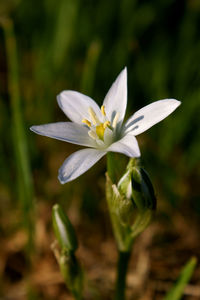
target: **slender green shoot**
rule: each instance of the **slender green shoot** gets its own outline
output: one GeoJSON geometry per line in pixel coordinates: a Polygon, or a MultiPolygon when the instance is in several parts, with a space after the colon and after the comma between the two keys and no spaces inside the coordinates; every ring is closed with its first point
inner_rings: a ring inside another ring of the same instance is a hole
{"type": "Polygon", "coordinates": [[[0,19],[0,25],[2,26],[5,38],[6,53],[7,57],[8,79],[8,86],[10,102],[11,112],[11,120],[10,124],[12,129],[13,141],[13,149],[15,157],[15,162],[17,177],[17,186],[19,195],[18,195],[22,208],[24,220],[24,226],[28,233],[27,252],[29,256],[33,249],[34,221],[34,210],[33,191],[32,176],[31,178],[30,164],[27,147],[27,141],[25,133],[25,128],[21,106],[22,105],[21,100],[19,85],[19,75],[17,53],[17,49],[16,42],[12,20],[8,18],[4,19],[0,19]]]}
{"type": "Polygon", "coordinates": [[[84,65],[83,73],[82,77],[81,86],[81,90],[83,93],[92,94],[93,86],[95,77],[96,69],[98,61],[102,46],[100,40],[96,40],[92,41],[89,47],[84,65]]]}
{"type": "Polygon", "coordinates": [[[180,300],[183,295],[184,289],[186,285],[189,281],[193,273],[197,263],[197,259],[194,257],[192,257],[186,264],[183,268],[176,283],[174,285],[164,298],[163,300],[180,300]]]}

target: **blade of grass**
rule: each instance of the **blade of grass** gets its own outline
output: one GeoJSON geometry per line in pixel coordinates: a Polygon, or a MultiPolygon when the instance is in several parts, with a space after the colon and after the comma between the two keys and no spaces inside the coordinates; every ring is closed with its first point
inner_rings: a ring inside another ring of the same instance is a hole
{"type": "Polygon", "coordinates": [[[194,271],[195,267],[197,263],[197,259],[194,257],[192,257],[186,264],[183,268],[176,283],[174,285],[164,298],[163,300],[177,300],[181,299],[182,295],[183,295],[184,289],[186,285],[189,281],[194,271]]]}
{"type": "Polygon", "coordinates": [[[99,56],[101,52],[102,45],[100,40],[95,40],[91,42],[91,43],[88,50],[83,71],[82,79],[81,84],[81,89],[83,93],[91,94],[92,92],[95,76],[97,63],[98,63],[99,56]]]}
{"type": "Polygon", "coordinates": [[[79,0],[63,0],[60,2],[60,6],[58,12],[54,38],[52,46],[53,50],[52,57],[54,64],[56,70],[60,68],[63,64],[65,60],[63,59],[67,58],[67,56],[71,41],[74,35],[75,28],[77,15],[79,6],[79,0]]]}
{"type": "Polygon", "coordinates": [[[17,186],[19,194],[19,198],[22,208],[24,221],[24,226],[28,233],[27,252],[29,256],[33,249],[34,220],[34,213],[33,190],[32,178],[31,176],[30,165],[27,148],[27,142],[24,127],[24,122],[22,114],[21,105],[21,99],[19,85],[19,76],[17,56],[17,51],[16,42],[12,20],[8,18],[4,19],[0,19],[0,23],[4,31],[7,60],[8,76],[8,90],[10,99],[11,115],[11,124],[13,139],[13,149],[15,157],[16,170],[17,174],[17,186]]]}

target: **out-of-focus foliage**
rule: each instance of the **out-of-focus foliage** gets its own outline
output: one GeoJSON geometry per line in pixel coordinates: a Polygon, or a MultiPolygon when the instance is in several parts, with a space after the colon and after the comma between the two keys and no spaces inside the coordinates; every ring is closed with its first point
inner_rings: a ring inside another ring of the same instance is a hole
{"type": "MultiPolygon", "coordinates": [[[[188,199],[199,212],[200,208],[196,203],[197,189],[195,185],[199,171],[200,151],[200,129],[198,120],[200,107],[200,69],[199,65],[200,47],[199,29],[200,17],[200,2],[195,0],[181,1],[170,0],[160,1],[138,1],[134,0],[112,1],[49,0],[43,1],[10,0],[0,2],[0,18],[8,17],[13,20],[18,50],[18,61],[20,72],[20,86],[22,101],[22,109],[25,121],[26,135],[28,139],[31,156],[33,173],[38,181],[38,189],[45,185],[50,178],[56,177],[57,173],[56,169],[65,157],[73,150],[73,146],[38,137],[29,132],[29,125],[65,120],[56,103],[56,96],[62,89],[74,89],[89,95],[101,103],[110,85],[124,66],[128,66],[129,115],[139,108],[155,100],[171,97],[181,100],[183,104],[174,114],[158,125],[139,137],[143,160],[145,167],[155,179],[158,187],[169,201],[175,204],[178,199],[188,199]],[[59,163],[52,162],[57,154],[59,163]]],[[[9,188],[15,177],[15,162],[13,156],[13,146],[11,141],[10,102],[7,86],[7,69],[5,43],[1,29],[0,36],[1,66],[0,78],[1,82],[0,123],[1,138],[0,153],[0,177],[3,186],[9,188]]],[[[84,178],[77,180],[75,183],[84,182],[84,178]]],[[[55,182],[56,190],[61,188],[55,182]]],[[[71,188],[66,186],[65,191],[71,188]]],[[[12,190],[10,195],[13,199],[12,190]]]]}

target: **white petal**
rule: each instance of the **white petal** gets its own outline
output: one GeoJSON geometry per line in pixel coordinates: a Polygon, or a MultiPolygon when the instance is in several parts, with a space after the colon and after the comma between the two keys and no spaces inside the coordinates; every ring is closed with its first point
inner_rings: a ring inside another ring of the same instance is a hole
{"type": "Polygon", "coordinates": [[[118,123],[122,123],[125,115],[127,103],[127,70],[128,69],[124,68],[119,75],[115,81],[112,85],[105,98],[103,104],[105,107],[106,116],[108,117],[108,120],[112,122],[117,112],[118,113],[119,113],[118,123]]]}
{"type": "Polygon", "coordinates": [[[128,119],[125,125],[125,132],[131,132],[131,134],[135,135],[135,136],[145,131],[168,116],[169,115],[181,104],[181,102],[174,99],[163,99],[165,100],[160,100],[152,103],[146,106],[139,110],[128,119]]]}
{"type": "Polygon", "coordinates": [[[35,126],[32,126],[30,129],[36,133],[45,136],[53,138],[67,142],[74,144],[78,144],[79,145],[92,147],[96,145],[95,144],[93,140],[89,137],[88,133],[88,129],[83,125],[76,124],[71,122],[60,122],[56,123],[53,123],[35,126]]]}
{"type": "Polygon", "coordinates": [[[114,152],[119,152],[124,154],[128,156],[129,157],[139,157],[140,155],[140,151],[137,140],[136,139],[133,135],[129,134],[128,134],[123,137],[123,138],[116,142],[111,145],[107,150],[107,151],[114,152]]]}
{"type": "Polygon", "coordinates": [[[98,106],[94,100],[89,97],[85,95],[75,91],[68,90],[62,92],[57,96],[57,100],[58,104],[68,118],[73,122],[81,124],[83,119],[87,119],[90,120],[90,117],[88,111],[89,107],[92,107],[95,112],[96,113],[98,118],[101,118],[101,114],[99,106],[98,106]]]}
{"type": "Polygon", "coordinates": [[[94,149],[84,149],[74,153],[65,160],[63,164],[59,170],[59,173],[58,178],[62,184],[73,180],[81,175],[89,169],[99,160],[106,154],[106,153],[107,152],[94,149]]]}

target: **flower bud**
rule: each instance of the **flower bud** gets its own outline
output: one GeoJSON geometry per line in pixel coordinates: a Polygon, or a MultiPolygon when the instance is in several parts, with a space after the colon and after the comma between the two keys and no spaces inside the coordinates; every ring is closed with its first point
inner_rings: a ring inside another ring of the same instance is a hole
{"type": "Polygon", "coordinates": [[[147,173],[144,169],[138,166],[138,160],[136,159],[130,159],[130,161],[127,167],[127,169],[125,173],[120,180],[117,186],[119,193],[125,197],[132,200],[134,206],[135,205],[136,206],[138,210],[142,211],[148,209],[152,209],[153,211],[156,207],[156,198],[154,192],[153,186],[147,173]]]}
{"type": "Polygon", "coordinates": [[[144,230],[148,225],[151,219],[153,212],[156,208],[156,198],[154,192],[153,186],[147,173],[143,168],[139,167],[137,159],[130,159],[127,169],[125,173],[120,180],[116,188],[120,196],[117,197],[118,203],[116,206],[118,207],[118,214],[120,218],[123,223],[131,226],[132,237],[136,236],[144,230]]]}
{"type": "Polygon", "coordinates": [[[136,166],[132,168],[131,175],[132,198],[132,200],[135,204],[137,207],[139,211],[151,210],[155,210],[156,208],[156,199],[152,183],[151,182],[148,174],[143,168],[136,166]]]}
{"type": "Polygon", "coordinates": [[[78,244],[75,232],[73,227],[70,221],[59,204],[55,204],[53,207],[52,215],[54,232],[58,241],[59,244],[62,250],[66,250],[69,254],[73,252],[77,249],[78,245],[78,244]]]}
{"type": "Polygon", "coordinates": [[[156,199],[153,187],[148,175],[146,171],[138,165],[138,159],[130,159],[130,160],[125,173],[119,181],[117,185],[113,184],[112,181],[108,175],[108,173],[106,177],[106,196],[109,207],[113,227],[118,246],[121,251],[123,251],[131,248],[132,243],[135,237],[145,230],[145,229],[149,224],[153,215],[153,211],[156,207],[156,199]]]}

